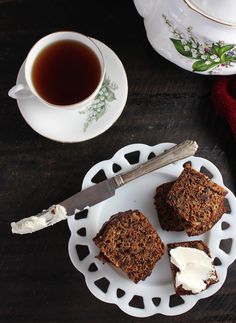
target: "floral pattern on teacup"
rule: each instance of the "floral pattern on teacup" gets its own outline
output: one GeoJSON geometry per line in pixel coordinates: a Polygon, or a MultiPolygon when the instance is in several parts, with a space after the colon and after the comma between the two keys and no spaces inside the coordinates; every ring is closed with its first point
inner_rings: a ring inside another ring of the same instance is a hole
{"type": "Polygon", "coordinates": [[[215,71],[219,72],[219,71],[225,68],[233,67],[236,62],[236,44],[226,44],[222,41],[214,42],[207,41],[201,42],[199,40],[193,33],[192,27],[188,27],[186,33],[182,32],[174,26],[173,22],[167,18],[167,16],[163,14],[162,16],[169,29],[173,36],[170,40],[171,40],[175,48],[180,55],[195,61],[192,65],[192,70],[195,72],[206,72],[213,75],[215,71]]]}
{"type": "Polygon", "coordinates": [[[106,112],[109,106],[109,103],[117,99],[116,98],[114,91],[118,89],[118,85],[114,82],[111,81],[109,77],[105,75],[104,80],[100,89],[96,97],[91,105],[89,106],[84,110],[79,112],[81,114],[87,114],[83,129],[85,133],[87,129],[94,121],[98,121],[106,112]]]}

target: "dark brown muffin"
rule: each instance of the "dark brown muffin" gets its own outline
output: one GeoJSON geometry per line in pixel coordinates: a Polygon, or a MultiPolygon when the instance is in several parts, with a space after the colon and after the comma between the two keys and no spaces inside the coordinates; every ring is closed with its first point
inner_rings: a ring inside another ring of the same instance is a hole
{"type": "Polygon", "coordinates": [[[167,199],[167,195],[169,192],[174,183],[174,181],[172,182],[164,183],[156,188],[156,194],[154,198],[158,217],[162,229],[168,231],[183,231],[184,229],[178,216],[172,207],[169,206],[166,201],[167,199]]]}
{"type": "Polygon", "coordinates": [[[143,280],[151,274],[153,268],[164,252],[164,245],[156,231],[145,216],[137,210],[130,210],[125,212],[120,212],[114,215],[104,224],[99,232],[93,240],[100,250],[98,258],[104,262],[108,261],[125,272],[128,276],[131,279],[136,283],[141,280],[143,280]]]}
{"type": "MultiPolygon", "coordinates": [[[[169,259],[171,259],[170,250],[180,246],[182,247],[186,247],[198,249],[205,252],[209,257],[211,257],[209,248],[207,246],[204,242],[200,240],[195,240],[197,241],[192,241],[182,242],[167,244],[169,259]]],[[[195,294],[191,292],[193,291],[185,290],[181,285],[177,287],[175,282],[176,280],[176,275],[179,270],[170,260],[170,265],[174,281],[175,291],[176,289],[176,294],[181,295],[190,295],[195,294]]],[[[214,271],[214,275],[206,281],[206,289],[211,285],[217,283],[218,279],[216,271],[214,271]]]]}
{"type": "Polygon", "coordinates": [[[224,202],[227,191],[217,184],[213,182],[205,175],[195,170],[189,165],[187,165],[181,174],[172,186],[167,195],[167,204],[174,209],[186,231],[189,236],[199,235],[209,230],[219,220],[226,210],[224,202]]]}

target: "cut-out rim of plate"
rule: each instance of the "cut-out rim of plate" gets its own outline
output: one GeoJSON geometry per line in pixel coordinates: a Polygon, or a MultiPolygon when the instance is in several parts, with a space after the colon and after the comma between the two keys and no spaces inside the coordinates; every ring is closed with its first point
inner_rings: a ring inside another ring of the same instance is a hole
{"type": "MultiPolygon", "coordinates": [[[[161,170],[155,171],[162,174],[179,176],[185,162],[191,161],[193,167],[199,170],[203,166],[207,168],[213,176],[212,180],[226,188],[228,192],[227,196],[231,209],[231,214],[224,214],[222,218],[209,232],[197,237],[186,237],[186,241],[194,240],[198,239],[207,240],[211,252],[212,258],[219,258],[222,264],[216,267],[217,273],[219,278],[219,282],[199,294],[187,296],[180,296],[185,301],[178,306],[170,307],[169,304],[170,297],[175,293],[172,281],[165,286],[152,286],[145,281],[135,284],[111,265],[107,264],[102,264],[99,260],[95,258],[98,253],[98,249],[93,242],[95,224],[104,205],[105,201],[89,209],[87,218],[76,221],[73,216],[69,218],[68,223],[71,233],[68,249],[70,258],[73,264],[78,270],[84,274],[86,283],[91,292],[98,298],[104,302],[116,304],[121,310],[130,315],[137,317],[147,317],[156,314],[163,314],[168,316],[177,315],[187,312],[196,304],[198,300],[211,296],[219,290],[225,281],[228,267],[236,258],[236,241],[235,237],[236,229],[236,225],[234,219],[236,215],[236,199],[232,192],[224,186],[222,177],[218,169],[208,160],[198,157],[191,157],[163,167],[161,170]],[[80,261],[76,252],[76,245],[83,244],[88,246],[90,253],[86,258],[80,261]],[[220,240],[232,238],[232,245],[229,255],[219,248],[220,240]],[[106,292],[104,292],[93,283],[102,278],[104,278],[110,282],[106,292]],[[138,308],[129,305],[134,296],[143,299],[144,308],[138,308]],[[87,231],[86,237],[78,236],[77,231],[84,226],[87,231]],[[99,270],[90,273],[88,269],[93,262],[99,270]],[[226,222],[230,224],[227,230],[222,230],[221,222],[226,222]],[[157,306],[153,303],[153,298],[160,298],[160,302],[157,306]],[[122,297],[118,297],[117,290],[121,290],[125,293],[122,297]],[[162,293],[158,293],[162,288],[162,293]]],[[[90,181],[98,171],[103,169],[108,178],[117,174],[113,172],[112,165],[115,163],[121,166],[120,172],[125,171],[134,167],[125,159],[125,155],[134,151],[140,151],[140,156],[139,163],[145,162],[152,151],[157,155],[175,145],[171,143],[165,143],[154,146],[150,146],[142,144],[137,144],[129,145],[119,150],[111,159],[102,161],[92,167],[86,175],[83,182],[82,190],[94,184],[90,181]]],[[[171,233],[174,235],[180,239],[176,233],[171,233]]],[[[160,235],[161,229],[157,229],[160,235]]]]}

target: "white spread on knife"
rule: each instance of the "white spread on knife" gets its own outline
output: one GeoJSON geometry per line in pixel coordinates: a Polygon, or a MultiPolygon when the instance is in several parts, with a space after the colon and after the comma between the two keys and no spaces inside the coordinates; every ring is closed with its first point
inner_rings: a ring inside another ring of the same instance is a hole
{"type": "Polygon", "coordinates": [[[206,289],[207,286],[206,281],[212,278],[216,278],[214,265],[212,265],[212,260],[205,252],[195,248],[183,247],[179,246],[170,250],[171,261],[179,270],[176,275],[176,287],[182,285],[182,288],[186,290],[192,291],[192,293],[198,293],[206,289]]]}
{"type": "Polygon", "coordinates": [[[66,211],[66,210],[63,206],[59,205],[54,205],[50,207],[50,208],[35,216],[30,216],[32,217],[25,218],[17,222],[13,222],[11,223],[12,233],[23,234],[31,233],[40,230],[56,223],[67,218],[66,211]]]}

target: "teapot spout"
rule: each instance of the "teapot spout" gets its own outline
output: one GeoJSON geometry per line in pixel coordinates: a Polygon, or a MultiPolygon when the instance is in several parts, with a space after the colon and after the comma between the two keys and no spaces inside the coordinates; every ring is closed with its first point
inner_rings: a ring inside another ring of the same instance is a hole
{"type": "Polygon", "coordinates": [[[134,0],[134,3],[139,14],[144,18],[145,18],[150,15],[151,11],[152,12],[155,5],[160,0],[134,0]]]}

